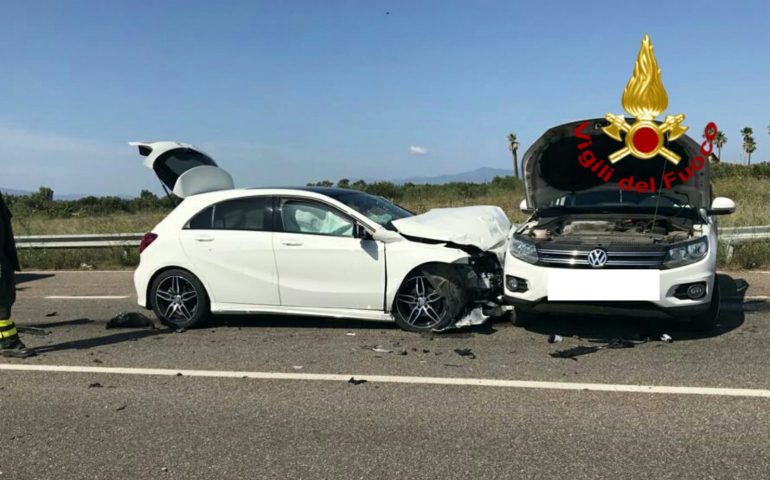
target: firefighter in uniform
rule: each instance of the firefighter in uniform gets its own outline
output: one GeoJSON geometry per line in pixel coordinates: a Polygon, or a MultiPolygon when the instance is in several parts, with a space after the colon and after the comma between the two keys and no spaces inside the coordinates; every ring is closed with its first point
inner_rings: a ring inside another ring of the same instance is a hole
{"type": "Polygon", "coordinates": [[[0,355],[23,358],[34,355],[34,351],[27,349],[19,337],[15,324],[11,319],[11,310],[16,298],[15,283],[15,272],[20,270],[12,229],[11,220],[12,216],[0,193],[0,355]]]}

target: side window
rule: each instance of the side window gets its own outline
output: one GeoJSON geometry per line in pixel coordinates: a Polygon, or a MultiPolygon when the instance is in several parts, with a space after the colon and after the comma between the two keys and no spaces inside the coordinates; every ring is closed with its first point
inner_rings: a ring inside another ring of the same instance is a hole
{"type": "Polygon", "coordinates": [[[341,214],[333,208],[320,203],[300,200],[286,200],[282,207],[282,214],[283,228],[285,232],[296,233],[319,234],[323,235],[353,237],[354,233],[354,222],[341,214]]]}
{"type": "Polygon", "coordinates": [[[271,197],[249,197],[235,199],[221,202],[204,210],[191,219],[188,225],[188,229],[242,230],[257,231],[271,231],[272,218],[271,197]]]}

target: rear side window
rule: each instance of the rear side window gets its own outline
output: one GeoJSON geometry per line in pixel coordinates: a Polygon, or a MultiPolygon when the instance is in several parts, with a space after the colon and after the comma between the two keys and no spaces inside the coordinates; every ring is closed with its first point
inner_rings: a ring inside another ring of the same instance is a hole
{"type": "Polygon", "coordinates": [[[189,221],[188,229],[236,230],[261,231],[271,231],[272,219],[271,197],[251,197],[249,198],[242,198],[221,202],[200,212],[189,221]]]}
{"type": "Polygon", "coordinates": [[[154,170],[162,182],[170,188],[173,188],[179,176],[191,169],[200,166],[218,166],[210,157],[195,150],[181,148],[169,151],[158,158],[154,163],[154,170]]]}

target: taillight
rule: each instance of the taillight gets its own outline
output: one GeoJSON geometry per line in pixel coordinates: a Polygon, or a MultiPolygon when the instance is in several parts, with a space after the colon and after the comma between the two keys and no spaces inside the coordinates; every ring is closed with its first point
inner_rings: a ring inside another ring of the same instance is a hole
{"type": "Polygon", "coordinates": [[[146,233],[142,239],[139,246],[139,252],[140,254],[155,241],[158,237],[158,235],[154,233],[146,233]]]}

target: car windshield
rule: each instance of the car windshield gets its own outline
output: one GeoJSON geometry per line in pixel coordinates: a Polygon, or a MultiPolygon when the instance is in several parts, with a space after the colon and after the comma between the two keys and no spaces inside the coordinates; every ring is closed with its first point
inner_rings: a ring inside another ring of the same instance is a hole
{"type": "Polygon", "coordinates": [[[383,198],[360,192],[345,192],[330,196],[353,209],[382,226],[390,230],[396,230],[391,221],[413,216],[412,213],[394,204],[383,198]]]}

